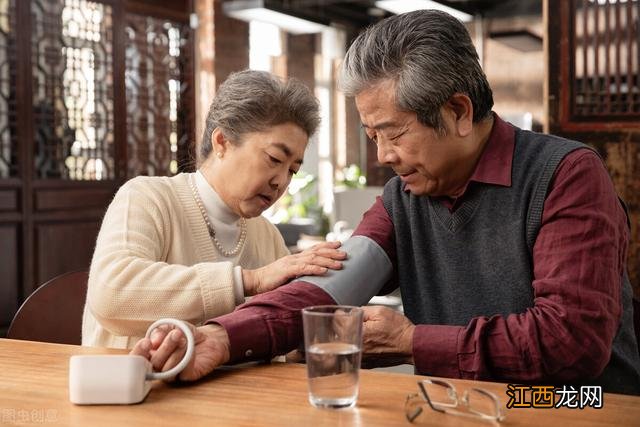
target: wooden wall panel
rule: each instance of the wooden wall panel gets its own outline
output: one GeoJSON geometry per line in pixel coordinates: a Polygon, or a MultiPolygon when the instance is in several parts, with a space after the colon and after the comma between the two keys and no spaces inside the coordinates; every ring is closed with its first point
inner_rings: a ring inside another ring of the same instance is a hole
{"type": "Polygon", "coordinates": [[[1,224],[0,229],[0,267],[0,327],[9,325],[15,312],[18,307],[18,289],[16,285],[18,282],[18,273],[17,269],[18,263],[18,225],[7,225],[1,224]]]}
{"type": "Polygon", "coordinates": [[[40,211],[61,210],[65,209],[72,210],[80,206],[85,209],[96,207],[103,208],[108,205],[114,193],[113,188],[76,189],[72,190],[63,188],[58,189],[44,190],[37,190],[35,194],[35,210],[40,211]]]}
{"type": "Polygon", "coordinates": [[[77,270],[88,269],[91,260],[100,223],[98,220],[89,222],[57,223],[44,223],[36,224],[35,242],[36,254],[35,264],[37,268],[36,282],[40,284],[60,274],[77,270]],[[73,252],[73,256],[68,255],[73,252]]]}
{"type": "Polygon", "coordinates": [[[0,211],[13,211],[17,210],[18,204],[17,190],[0,190],[0,211]]]}

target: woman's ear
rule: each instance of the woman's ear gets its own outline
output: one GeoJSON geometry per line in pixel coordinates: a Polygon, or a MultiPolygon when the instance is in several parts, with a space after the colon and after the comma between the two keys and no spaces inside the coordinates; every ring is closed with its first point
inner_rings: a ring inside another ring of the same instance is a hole
{"type": "Polygon", "coordinates": [[[455,93],[447,102],[447,106],[451,111],[454,121],[455,130],[458,136],[465,137],[471,134],[473,127],[473,103],[467,95],[460,93],[455,93]]]}
{"type": "Polygon", "coordinates": [[[212,134],[212,154],[221,159],[224,155],[227,147],[228,142],[221,129],[219,128],[215,128],[212,134]]]}

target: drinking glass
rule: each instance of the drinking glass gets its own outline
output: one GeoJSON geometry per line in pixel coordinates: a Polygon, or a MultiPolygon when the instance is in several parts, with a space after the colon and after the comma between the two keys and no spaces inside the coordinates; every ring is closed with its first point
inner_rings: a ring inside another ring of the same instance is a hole
{"type": "Polygon", "coordinates": [[[309,401],[313,406],[323,408],[343,408],[355,406],[358,395],[359,371],[361,359],[363,311],[360,307],[333,305],[335,306],[316,306],[303,309],[302,313],[309,392],[309,401]]]}

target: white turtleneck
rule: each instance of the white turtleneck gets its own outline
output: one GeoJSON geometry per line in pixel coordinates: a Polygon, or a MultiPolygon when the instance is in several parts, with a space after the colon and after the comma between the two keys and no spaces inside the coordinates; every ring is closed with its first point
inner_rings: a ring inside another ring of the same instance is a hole
{"type": "MultiPolygon", "coordinates": [[[[200,170],[197,170],[195,174],[195,181],[196,187],[210,222],[215,231],[218,242],[226,249],[233,249],[237,243],[240,235],[240,216],[232,211],[208,182],[200,170]]],[[[233,270],[234,280],[234,291],[236,306],[244,302],[244,286],[242,278],[242,266],[236,265],[233,270]]],[[[240,255],[241,251],[233,257],[226,257],[220,252],[220,256],[226,260],[231,261],[235,264],[240,255]]]]}

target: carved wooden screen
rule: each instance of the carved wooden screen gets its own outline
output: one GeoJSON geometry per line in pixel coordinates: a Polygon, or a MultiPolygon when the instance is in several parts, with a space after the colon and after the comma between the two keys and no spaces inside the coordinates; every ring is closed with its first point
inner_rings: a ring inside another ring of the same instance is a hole
{"type": "Polygon", "coordinates": [[[15,77],[16,63],[15,10],[15,0],[0,1],[0,178],[14,177],[18,175],[17,145],[16,134],[16,108],[15,77]]]}
{"type": "Polygon", "coordinates": [[[115,178],[113,145],[114,141],[113,104],[114,93],[113,80],[113,34],[111,6],[84,0],[69,0],[61,1],[33,0],[31,4],[32,31],[33,109],[34,119],[35,173],[38,178],[56,178],[76,180],[106,180],[115,178]]]}
{"type": "Polygon", "coordinates": [[[11,254],[15,254],[18,250],[18,242],[19,230],[11,221],[19,207],[18,196],[16,191],[17,183],[17,178],[20,172],[17,139],[18,114],[16,108],[17,43],[16,36],[16,0],[0,1],[0,182],[8,182],[7,188],[0,188],[0,283],[9,283],[0,287],[0,328],[9,322],[18,305],[19,290],[17,286],[18,272],[18,266],[11,254]]]}
{"type": "Polygon", "coordinates": [[[162,18],[126,11],[124,31],[126,102],[126,140],[127,152],[126,171],[117,172],[114,157],[114,105],[113,52],[114,44],[112,6],[84,0],[33,0],[31,4],[32,24],[32,46],[34,133],[36,152],[34,170],[39,178],[58,178],[76,180],[107,180],[122,176],[153,175],[171,175],[188,166],[189,144],[193,141],[191,81],[192,77],[191,30],[187,22],[162,18]]]}
{"type": "Polygon", "coordinates": [[[562,70],[564,76],[562,81],[571,85],[564,92],[561,108],[561,127],[586,130],[604,127],[629,126],[640,126],[640,85],[639,76],[640,48],[640,27],[638,22],[640,14],[640,2],[633,0],[569,0],[563,6],[570,8],[566,13],[572,17],[569,26],[564,26],[564,39],[562,54],[567,60],[562,70]]]}
{"type": "Polygon", "coordinates": [[[192,103],[190,82],[187,77],[191,75],[191,30],[187,24],[160,18],[127,13],[126,32],[126,77],[128,166],[128,176],[145,175],[171,175],[177,173],[180,167],[188,168],[188,161],[179,163],[179,157],[188,160],[189,144],[193,139],[193,127],[188,124],[193,118],[189,107],[192,103]]]}
{"type": "Polygon", "coordinates": [[[640,114],[640,95],[638,77],[638,61],[639,57],[638,42],[640,35],[638,20],[640,5],[637,1],[627,1],[605,0],[593,1],[583,0],[574,3],[575,15],[573,38],[575,49],[574,68],[574,93],[572,109],[575,118],[587,118],[600,117],[620,119],[632,119],[640,114]]]}
{"type": "Polygon", "coordinates": [[[39,285],[61,273],[88,268],[102,217],[115,192],[125,180],[136,175],[169,175],[191,167],[190,154],[194,144],[192,42],[189,20],[192,0],[0,0],[0,338],[21,302],[39,285]]]}

